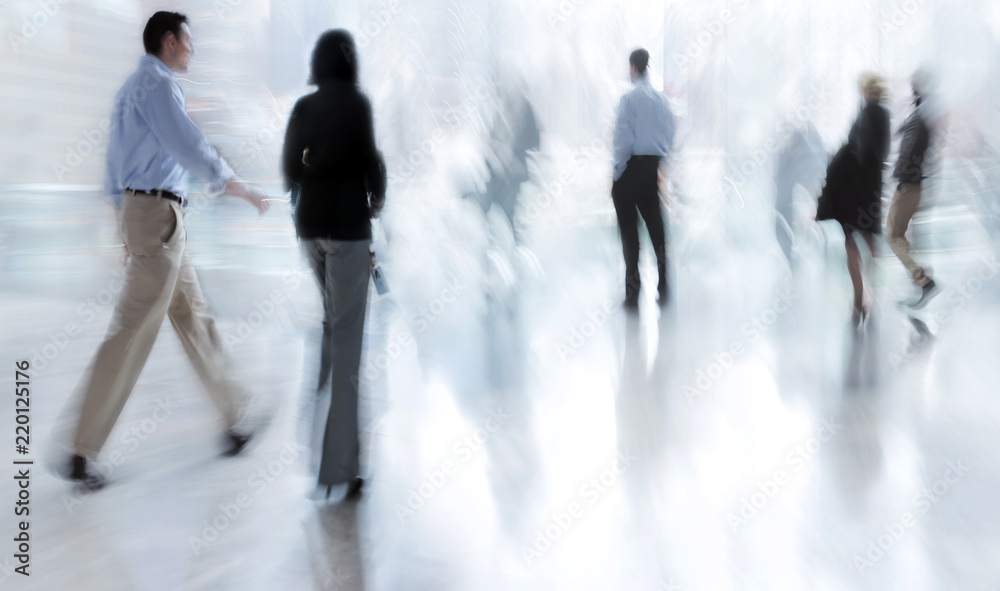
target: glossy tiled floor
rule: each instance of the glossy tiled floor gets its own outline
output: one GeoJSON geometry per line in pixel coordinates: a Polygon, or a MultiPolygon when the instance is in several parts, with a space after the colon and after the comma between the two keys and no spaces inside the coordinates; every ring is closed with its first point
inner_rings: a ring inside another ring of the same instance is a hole
{"type": "MultiPolygon", "coordinates": [[[[913,225],[946,291],[918,315],[936,336],[922,339],[893,302],[906,294],[902,267],[888,255],[873,263],[876,308],[867,329],[857,334],[848,327],[849,292],[838,231],[814,226],[799,236],[796,272],[790,276],[767,229],[693,201],[675,206],[672,239],[674,305],[662,313],[646,299],[637,317],[620,310],[618,237],[605,210],[571,226],[544,218],[524,232],[531,253],[515,249],[502,229],[484,233],[487,221],[470,205],[440,194],[436,200],[399,199],[385,214],[391,242],[381,250],[392,293],[372,300],[366,342],[363,419],[370,486],[359,504],[312,500],[313,420],[323,402],[313,391],[319,309],[315,285],[302,267],[286,209],[278,206],[265,218],[228,199],[189,213],[189,238],[199,273],[236,362],[273,420],[244,456],[222,459],[219,420],[203,395],[168,324],[106,450],[120,452],[118,465],[106,463],[110,486],[96,494],[79,494],[51,473],[73,389],[108,325],[117,259],[112,213],[89,193],[3,193],[2,360],[40,356],[33,373],[33,449],[31,578],[14,573],[13,544],[0,544],[0,588],[102,590],[500,590],[742,590],[987,590],[1000,588],[1000,514],[995,501],[1000,482],[998,282],[990,276],[993,255],[979,221],[959,204],[941,202],[913,225]]],[[[13,504],[15,485],[5,476],[0,497],[13,504]]],[[[13,426],[12,403],[0,410],[4,425],[13,426]]],[[[2,431],[4,449],[13,449],[12,427],[2,431]]],[[[9,513],[3,531],[14,532],[9,513]]]]}

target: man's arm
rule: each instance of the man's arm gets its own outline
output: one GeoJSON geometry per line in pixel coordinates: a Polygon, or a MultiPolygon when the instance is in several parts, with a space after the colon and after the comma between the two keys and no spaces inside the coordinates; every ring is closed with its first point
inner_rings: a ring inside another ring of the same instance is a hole
{"type": "Polygon", "coordinates": [[[219,156],[187,114],[183,93],[175,81],[156,86],[142,103],[141,114],[153,133],[169,154],[177,160],[185,169],[210,183],[210,190],[217,193],[223,192],[239,196],[254,205],[262,215],[270,207],[266,195],[258,188],[238,180],[230,166],[219,156]]]}
{"type": "Polygon", "coordinates": [[[621,176],[631,155],[635,139],[634,124],[632,115],[627,109],[626,94],[620,101],[617,112],[613,143],[614,161],[613,180],[617,181],[621,176]]]}

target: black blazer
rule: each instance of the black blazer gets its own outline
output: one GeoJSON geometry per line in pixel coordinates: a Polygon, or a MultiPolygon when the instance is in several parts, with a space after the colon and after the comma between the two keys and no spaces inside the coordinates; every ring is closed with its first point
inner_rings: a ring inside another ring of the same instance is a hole
{"type": "Polygon", "coordinates": [[[314,93],[301,97],[293,109],[286,132],[282,161],[282,167],[287,186],[296,194],[295,223],[297,234],[304,239],[326,238],[345,241],[371,239],[369,193],[373,204],[379,204],[385,199],[386,175],[384,163],[375,146],[372,110],[368,100],[355,85],[348,82],[323,83],[314,93]]]}

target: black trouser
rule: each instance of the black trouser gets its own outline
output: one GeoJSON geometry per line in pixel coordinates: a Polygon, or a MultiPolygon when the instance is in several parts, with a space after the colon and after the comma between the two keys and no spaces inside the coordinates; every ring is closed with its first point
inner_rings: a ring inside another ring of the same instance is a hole
{"type": "Polygon", "coordinates": [[[662,297],[667,292],[665,231],[659,196],[658,173],[660,156],[632,156],[628,162],[625,170],[620,178],[613,183],[612,196],[618,219],[626,268],[626,300],[634,300],[638,296],[640,281],[638,266],[639,244],[638,221],[637,211],[642,216],[650,236],[656,257],[658,270],[658,289],[662,297]]]}

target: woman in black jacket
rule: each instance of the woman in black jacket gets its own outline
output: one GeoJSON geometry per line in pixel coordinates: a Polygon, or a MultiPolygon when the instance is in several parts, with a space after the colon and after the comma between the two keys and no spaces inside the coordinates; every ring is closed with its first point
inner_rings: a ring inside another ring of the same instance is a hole
{"type": "Polygon", "coordinates": [[[386,178],[384,165],[375,145],[371,104],[357,87],[357,57],[353,37],[344,30],[330,30],[319,38],[312,55],[310,83],[318,87],[314,93],[301,97],[294,107],[288,124],[283,152],[283,170],[288,187],[298,194],[294,217],[296,230],[316,275],[323,297],[324,313],[319,390],[330,382],[332,396],[323,444],[319,481],[329,492],[334,484],[349,483],[347,497],[359,496],[363,482],[359,474],[358,381],[370,269],[371,217],[377,217],[384,202],[386,178]]]}
{"type": "Polygon", "coordinates": [[[840,223],[845,233],[848,268],[854,291],[854,321],[861,324],[869,312],[863,305],[863,287],[860,249],[852,234],[858,233],[865,239],[873,256],[875,255],[875,234],[881,233],[881,200],[884,164],[888,155],[890,135],[888,111],[881,103],[885,95],[886,85],[880,76],[871,73],[862,75],[859,85],[866,102],[851,129],[847,143],[832,159],[827,171],[826,183],[818,204],[817,220],[834,219],[840,223]]]}

